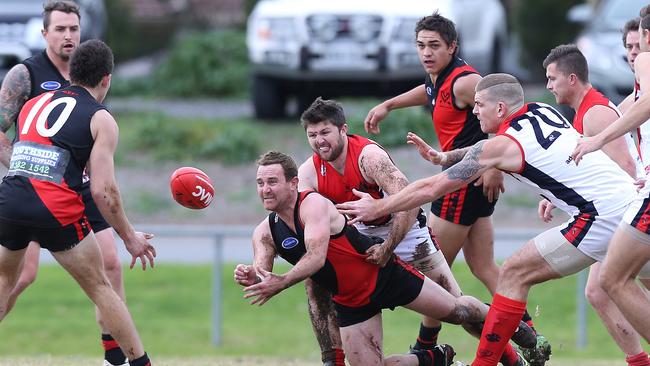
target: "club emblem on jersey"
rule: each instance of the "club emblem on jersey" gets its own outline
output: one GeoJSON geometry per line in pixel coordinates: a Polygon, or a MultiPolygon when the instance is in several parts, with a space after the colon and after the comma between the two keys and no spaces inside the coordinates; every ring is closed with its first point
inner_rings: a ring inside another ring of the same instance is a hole
{"type": "Polygon", "coordinates": [[[449,104],[450,100],[450,93],[448,92],[443,91],[441,94],[442,100],[445,103],[449,104]]]}
{"type": "Polygon", "coordinates": [[[61,83],[60,83],[56,81],[46,81],[41,84],[40,87],[45,90],[58,90],[60,87],[61,89],[61,83]]]}
{"type": "Polygon", "coordinates": [[[293,237],[288,237],[282,241],[281,246],[285,249],[291,249],[298,245],[299,240],[293,237]]]}

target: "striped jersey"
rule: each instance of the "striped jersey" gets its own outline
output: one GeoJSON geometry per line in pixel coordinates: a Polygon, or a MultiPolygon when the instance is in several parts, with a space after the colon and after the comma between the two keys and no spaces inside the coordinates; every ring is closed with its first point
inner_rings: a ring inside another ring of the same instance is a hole
{"type": "MultiPolygon", "coordinates": [[[[581,135],[551,106],[541,103],[528,103],[501,124],[497,134],[510,138],[517,144],[521,152],[522,164],[518,171],[510,173],[517,179],[532,187],[543,197],[549,200],[557,207],[571,215],[582,218],[585,222],[594,220],[597,215],[607,215],[622,209],[635,197],[636,191],[632,178],[600,150],[584,156],[578,166],[573,162],[571,155],[581,135]]],[[[574,242],[573,238],[567,238],[570,242],[574,242]]]]}

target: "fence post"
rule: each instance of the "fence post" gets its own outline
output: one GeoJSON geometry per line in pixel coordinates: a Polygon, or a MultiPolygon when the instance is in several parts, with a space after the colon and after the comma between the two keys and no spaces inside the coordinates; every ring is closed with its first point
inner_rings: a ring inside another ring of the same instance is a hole
{"type": "Polygon", "coordinates": [[[587,280],[587,274],[590,269],[585,269],[578,273],[576,294],[577,298],[576,306],[577,320],[577,335],[576,344],[578,349],[584,349],[587,344],[587,322],[586,318],[587,308],[585,293],[585,289],[587,280]]]}
{"type": "Polygon", "coordinates": [[[222,304],[221,300],[222,296],[222,281],[223,263],[222,250],[224,238],[223,234],[216,234],[214,237],[215,253],[213,267],[212,309],[212,341],[213,345],[218,346],[221,344],[222,332],[222,304]]]}

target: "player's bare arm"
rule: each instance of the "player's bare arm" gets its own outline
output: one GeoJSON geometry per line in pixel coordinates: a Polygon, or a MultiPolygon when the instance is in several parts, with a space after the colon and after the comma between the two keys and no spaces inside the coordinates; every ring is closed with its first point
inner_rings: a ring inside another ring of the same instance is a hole
{"type": "Polygon", "coordinates": [[[426,105],[428,102],[424,83],[414,88],[397,96],[387,100],[372,108],[368,114],[364,121],[364,125],[366,132],[376,134],[380,133],[379,124],[389,113],[392,110],[408,107],[426,105]]]}
{"type": "Polygon", "coordinates": [[[626,113],[626,112],[631,106],[634,102],[634,93],[631,93],[622,101],[621,102],[617,107],[622,114],[626,113]]]}
{"type": "MultiPolygon", "coordinates": [[[[592,136],[596,135],[602,131],[615,121],[618,117],[617,113],[609,107],[601,105],[596,105],[589,109],[584,116],[584,125],[583,127],[585,136],[592,136]]],[[[602,150],[607,155],[634,179],[636,179],[636,167],[633,159],[629,152],[625,138],[622,136],[615,139],[603,146],[602,150]]]]}
{"type": "MultiPolygon", "coordinates": [[[[271,298],[285,289],[303,280],[317,272],[325,263],[331,230],[331,215],[324,215],[323,212],[336,212],[331,206],[331,202],[319,195],[311,194],[304,199],[300,207],[300,218],[304,225],[304,235],[306,252],[293,268],[284,274],[280,275],[258,268],[258,275],[262,278],[261,282],[245,288],[245,298],[252,298],[251,304],[263,305],[271,298]]],[[[340,219],[339,223],[341,230],[345,222],[343,217],[337,214],[340,219]]]]}
{"type": "MultiPolygon", "coordinates": [[[[373,182],[382,188],[383,191],[390,195],[396,194],[408,185],[408,180],[404,174],[396,167],[386,152],[377,145],[372,144],[365,146],[359,158],[359,165],[361,173],[367,181],[373,182]]],[[[396,247],[404,238],[413,224],[419,212],[418,207],[411,210],[396,213],[391,224],[391,229],[384,243],[375,245],[367,250],[368,255],[367,261],[381,266],[385,265],[396,247]]]]}
{"type": "Polygon", "coordinates": [[[368,194],[356,191],[354,193],[362,199],[336,205],[340,212],[355,217],[353,222],[371,220],[394,212],[411,209],[432,201],[446,194],[457,190],[475,179],[491,167],[509,171],[517,171],[521,165],[521,154],[516,144],[508,138],[503,136],[499,136],[489,140],[484,140],[477,143],[469,150],[461,161],[443,172],[431,177],[421,179],[412,183],[396,194],[376,201],[368,194]]]}
{"type": "Polygon", "coordinates": [[[464,108],[471,108],[474,106],[475,88],[478,83],[482,78],[479,74],[468,74],[468,75],[460,77],[456,80],[453,86],[454,100],[455,106],[461,109],[464,108]]]}
{"type": "Polygon", "coordinates": [[[31,81],[26,66],[20,64],[13,67],[6,75],[3,81],[0,91],[0,133],[0,162],[8,167],[10,161],[12,150],[12,142],[7,138],[6,133],[15,123],[22,107],[29,97],[31,88],[31,81]]]}
{"type": "Polygon", "coordinates": [[[141,260],[142,268],[146,270],[147,260],[152,267],[154,266],[155,248],[147,241],[154,235],[136,232],[128,220],[124,211],[119,191],[114,174],[114,162],[113,158],[118,139],[119,130],[116,122],[107,110],[100,110],[91,118],[91,132],[95,141],[90,156],[89,163],[91,193],[102,215],[109,223],[124,242],[125,246],[132,256],[131,269],[135,265],[137,258],[141,260]]]}
{"type": "Polygon", "coordinates": [[[301,191],[307,190],[309,189],[318,190],[318,181],[313,161],[313,157],[309,157],[298,169],[298,179],[299,177],[298,190],[301,191]]]}
{"type": "Polygon", "coordinates": [[[642,94],[638,100],[632,104],[625,114],[600,133],[592,137],[588,137],[580,139],[572,155],[573,160],[578,164],[583,155],[599,149],[607,143],[631,130],[636,128],[649,119],[650,119],[650,52],[643,52],[637,56],[634,63],[635,73],[641,87],[642,94]]]}

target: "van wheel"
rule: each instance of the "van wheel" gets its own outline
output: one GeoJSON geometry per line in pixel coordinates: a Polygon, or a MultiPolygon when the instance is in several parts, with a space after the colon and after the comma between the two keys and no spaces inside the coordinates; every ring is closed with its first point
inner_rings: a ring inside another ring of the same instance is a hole
{"type": "Polygon", "coordinates": [[[262,76],[253,76],[252,88],[252,92],[255,115],[257,119],[278,119],[286,117],[285,111],[286,107],[287,97],[278,80],[262,76]]]}

